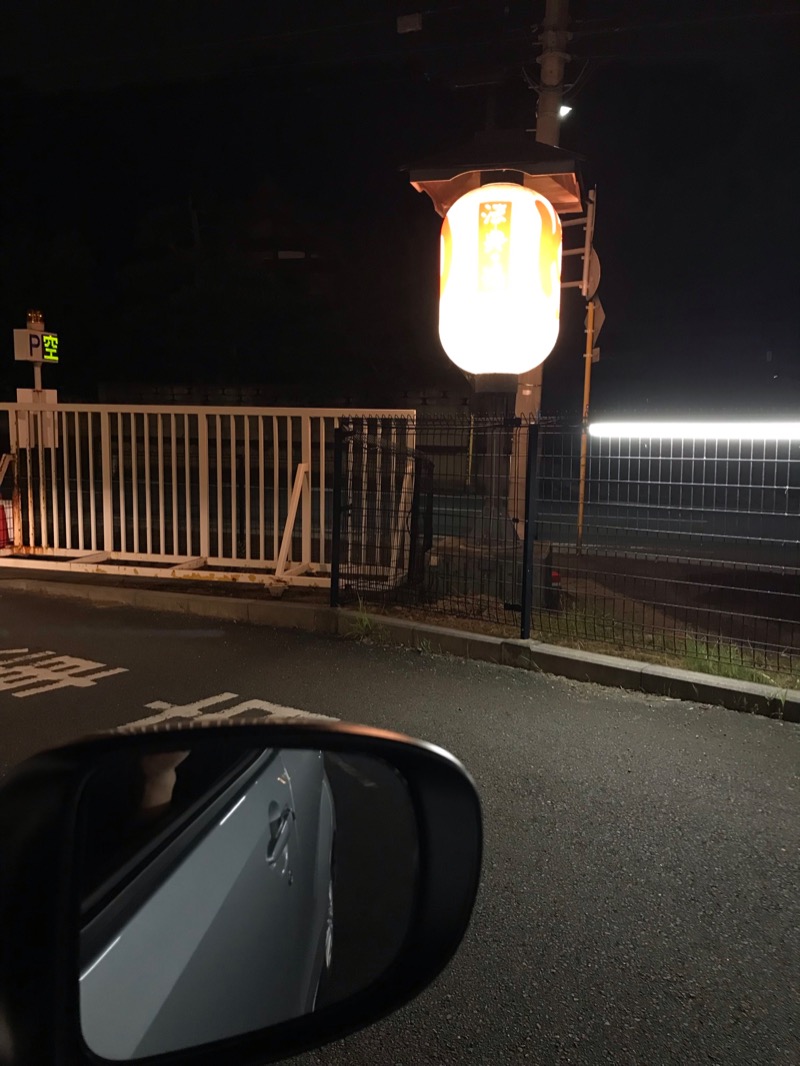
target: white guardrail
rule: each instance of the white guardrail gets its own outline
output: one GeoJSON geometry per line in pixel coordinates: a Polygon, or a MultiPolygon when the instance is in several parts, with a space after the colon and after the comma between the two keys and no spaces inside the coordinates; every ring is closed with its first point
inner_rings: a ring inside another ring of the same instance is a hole
{"type": "Polygon", "coordinates": [[[342,420],[362,423],[370,435],[394,445],[405,420],[413,424],[414,410],[371,410],[272,408],[0,404],[0,493],[11,500],[10,544],[0,548],[0,565],[174,578],[238,580],[269,585],[330,585],[331,534],[334,430],[342,420]]]}

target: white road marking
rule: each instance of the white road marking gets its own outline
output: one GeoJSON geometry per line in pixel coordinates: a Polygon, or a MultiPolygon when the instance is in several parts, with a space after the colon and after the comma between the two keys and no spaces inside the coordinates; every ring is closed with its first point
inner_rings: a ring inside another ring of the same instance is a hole
{"type": "Polygon", "coordinates": [[[225,692],[220,694],[182,706],[173,705],[168,702],[157,700],[147,704],[146,707],[159,713],[132,723],[138,726],[157,724],[167,719],[176,718],[193,718],[198,716],[205,708],[237,698],[237,693],[225,692]]]}
{"type": "Polygon", "coordinates": [[[174,705],[165,701],[157,700],[147,704],[147,708],[157,713],[127,724],[122,729],[137,728],[165,723],[175,720],[202,718],[203,722],[223,721],[250,712],[259,712],[260,716],[283,720],[305,720],[338,721],[334,717],[305,711],[257,699],[251,699],[236,703],[219,711],[203,714],[206,709],[240,698],[236,693],[224,692],[213,696],[184,705],[174,705]]]}
{"type": "MultiPolygon", "coordinates": [[[[32,651],[27,648],[0,648],[0,693],[7,692],[19,699],[67,688],[90,688],[101,679],[128,672],[127,667],[108,668],[105,664],[71,656],[60,655],[50,650],[32,651]]],[[[203,722],[224,721],[247,713],[257,712],[259,717],[286,721],[301,720],[338,721],[335,717],[309,712],[259,699],[243,699],[235,693],[227,691],[183,705],[157,700],[146,704],[146,708],[156,713],[124,725],[123,729],[155,725],[176,720],[202,718],[203,722]],[[210,713],[204,713],[210,708],[221,708],[210,713]]]]}
{"type": "Polygon", "coordinates": [[[101,679],[129,671],[125,668],[107,668],[105,664],[71,656],[58,655],[52,651],[31,652],[28,648],[0,648],[0,692],[7,691],[17,698],[24,698],[66,688],[86,688],[94,686],[101,679]]]}

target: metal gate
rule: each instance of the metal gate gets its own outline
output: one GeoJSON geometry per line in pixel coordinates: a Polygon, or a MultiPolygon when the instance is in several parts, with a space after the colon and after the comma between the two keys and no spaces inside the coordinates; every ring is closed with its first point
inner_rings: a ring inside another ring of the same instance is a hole
{"type": "Polygon", "coordinates": [[[377,425],[372,433],[363,423],[343,423],[335,432],[331,604],[336,607],[350,599],[389,599],[393,602],[416,601],[424,597],[427,555],[433,543],[433,463],[415,450],[416,428],[414,421],[398,420],[377,425]]]}

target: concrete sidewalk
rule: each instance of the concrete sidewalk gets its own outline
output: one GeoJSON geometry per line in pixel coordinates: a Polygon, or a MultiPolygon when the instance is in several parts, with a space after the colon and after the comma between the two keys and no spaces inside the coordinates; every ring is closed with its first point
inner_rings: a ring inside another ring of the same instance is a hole
{"type": "Polygon", "coordinates": [[[19,577],[19,570],[0,570],[0,589],[78,600],[102,606],[118,605],[150,610],[182,613],[216,620],[291,629],[415,648],[423,653],[442,654],[560,676],[576,680],[709,704],[792,722],[800,722],[800,690],[784,689],[533,641],[498,637],[380,615],[328,607],[316,597],[307,597],[306,601],[253,598],[240,586],[215,587],[202,591],[156,587],[152,583],[75,576],[19,577]]]}

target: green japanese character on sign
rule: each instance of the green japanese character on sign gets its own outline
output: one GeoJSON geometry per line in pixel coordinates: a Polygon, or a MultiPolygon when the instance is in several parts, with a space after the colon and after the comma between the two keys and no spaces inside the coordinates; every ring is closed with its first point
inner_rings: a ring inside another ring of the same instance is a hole
{"type": "Polygon", "coordinates": [[[58,338],[56,334],[51,334],[45,333],[42,338],[43,344],[45,350],[44,361],[53,362],[58,362],[58,338]]]}

